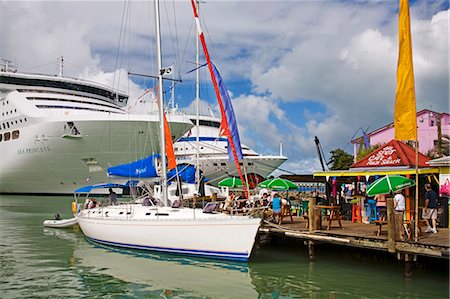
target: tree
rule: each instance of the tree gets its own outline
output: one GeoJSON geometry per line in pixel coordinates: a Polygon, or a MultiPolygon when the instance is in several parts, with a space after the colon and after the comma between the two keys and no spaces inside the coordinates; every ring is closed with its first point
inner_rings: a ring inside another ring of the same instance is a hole
{"type": "Polygon", "coordinates": [[[331,158],[330,163],[332,163],[331,170],[342,170],[349,169],[350,167],[353,163],[353,156],[347,153],[343,150],[338,148],[338,149],[333,150],[329,153],[331,154],[331,158]]]}
{"type": "Polygon", "coordinates": [[[443,156],[449,156],[450,154],[450,136],[445,134],[443,134],[436,140],[434,140],[434,148],[427,152],[427,156],[432,159],[439,158],[443,156]]]}
{"type": "Polygon", "coordinates": [[[358,161],[365,157],[377,149],[381,147],[381,145],[379,144],[377,144],[373,146],[368,147],[370,148],[360,149],[357,155],[356,161],[358,161]]]}

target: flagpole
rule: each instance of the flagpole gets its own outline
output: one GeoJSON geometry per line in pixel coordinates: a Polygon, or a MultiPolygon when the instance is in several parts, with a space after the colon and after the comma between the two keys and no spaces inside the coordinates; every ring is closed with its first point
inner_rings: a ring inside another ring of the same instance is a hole
{"type": "Polygon", "coordinates": [[[418,234],[419,226],[418,219],[418,215],[419,191],[419,181],[418,160],[418,145],[419,147],[417,135],[416,137],[415,144],[415,211],[414,216],[415,214],[415,221],[414,219],[415,225],[415,233],[414,238],[415,242],[418,242],[418,234]]]}
{"type": "Polygon", "coordinates": [[[399,44],[397,71],[396,100],[395,102],[394,117],[395,140],[411,140],[415,141],[415,186],[416,184],[415,193],[415,236],[414,236],[416,243],[418,240],[418,212],[419,190],[418,181],[419,183],[418,158],[418,143],[417,120],[416,103],[413,62],[412,43],[410,23],[409,0],[399,0],[398,36],[399,44]]]}

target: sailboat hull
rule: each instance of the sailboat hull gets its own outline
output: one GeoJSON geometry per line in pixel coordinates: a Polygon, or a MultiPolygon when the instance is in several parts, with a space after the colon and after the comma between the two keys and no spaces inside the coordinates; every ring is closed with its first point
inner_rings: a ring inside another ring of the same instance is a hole
{"type": "Polygon", "coordinates": [[[207,214],[198,209],[194,210],[189,208],[176,209],[147,207],[139,205],[132,206],[125,205],[107,207],[81,211],[77,216],[79,225],[86,236],[93,241],[107,245],[144,250],[156,251],[179,254],[200,256],[209,258],[248,261],[261,220],[244,216],[233,216],[222,214],[207,214]]]}

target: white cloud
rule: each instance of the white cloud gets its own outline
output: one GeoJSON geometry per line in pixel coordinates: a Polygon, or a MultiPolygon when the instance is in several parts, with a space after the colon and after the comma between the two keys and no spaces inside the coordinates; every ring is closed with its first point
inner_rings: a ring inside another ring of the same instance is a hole
{"type": "MultiPolygon", "coordinates": [[[[243,142],[264,154],[277,153],[280,141],[284,143],[284,151],[290,162],[283,166],[304,174],[303,169],[319,169],[313,139],[317,134],[326,153],[337,147],[348,147],[348,141],[359,127],[374,129],[392,121],[395,92],[395,79],[397,56],[397,2],[384,1],[348,2],[344,1],[211,1],[202,5],[200,13],[211,56],[235,95],[234,103],[243,142]],[[244,93],[236,88],[236,82],[244,79],[249,81],[253,91],[244,93]],[[305,101],[317,103],[319,108],[305,106],[305,101]],[[297,117],[306,117],[306,121],[299,122],[297,117]],[[296,110],[295,115],[285,107],[296,110]]],[[[120,77],[120,88],[132,93],[132,98],[142,93],[142,87],[128,80],[127,71],[156,75],[153,12],[151,2],[127,1],[127,13],[123,15],[123,1],[78,2],[60,1],[8,1],[0,3],[0,22],[2,26],[0,57],[15,60],[20,70],[57,73],[56,58],[63,54],[66,62],[65,73],[70,76],[88,78],[110,85],[112,80],[120,77]],[[122,44],[118,47],[122,16],[129,29],[122,35],[122,44]],[[123,56],[117,56],[117,48],[122,49],[123,56]]],[[[448,33],[449,11],[441,8],[449,6],[443,1],[430,2],[418,0],[411,7],[411,23],[418,109],[429,108],[449,112],[449,52],[448,33]]],[[[164,65],[175,64],[176,71],[182,73],[193,67],[195,44],[194,23],[189,1],[161,1],[164,55],[164,65]],[[170,6],[173,2],[176,6],[175,15],[170,6]]]]}

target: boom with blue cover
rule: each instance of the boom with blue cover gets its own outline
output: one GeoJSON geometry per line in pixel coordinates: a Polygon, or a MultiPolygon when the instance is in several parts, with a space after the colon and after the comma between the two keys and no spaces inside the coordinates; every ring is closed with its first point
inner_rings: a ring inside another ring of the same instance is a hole
{"type": "Polygon", "coordinates": [[[158,154],[156,154],[130,163],[113,166],[108,168],[108,175],[112,175],[117,176],[133,178],[151,178],[158,177],[156,166],[156,160],[161,156],[158,154]]]}

